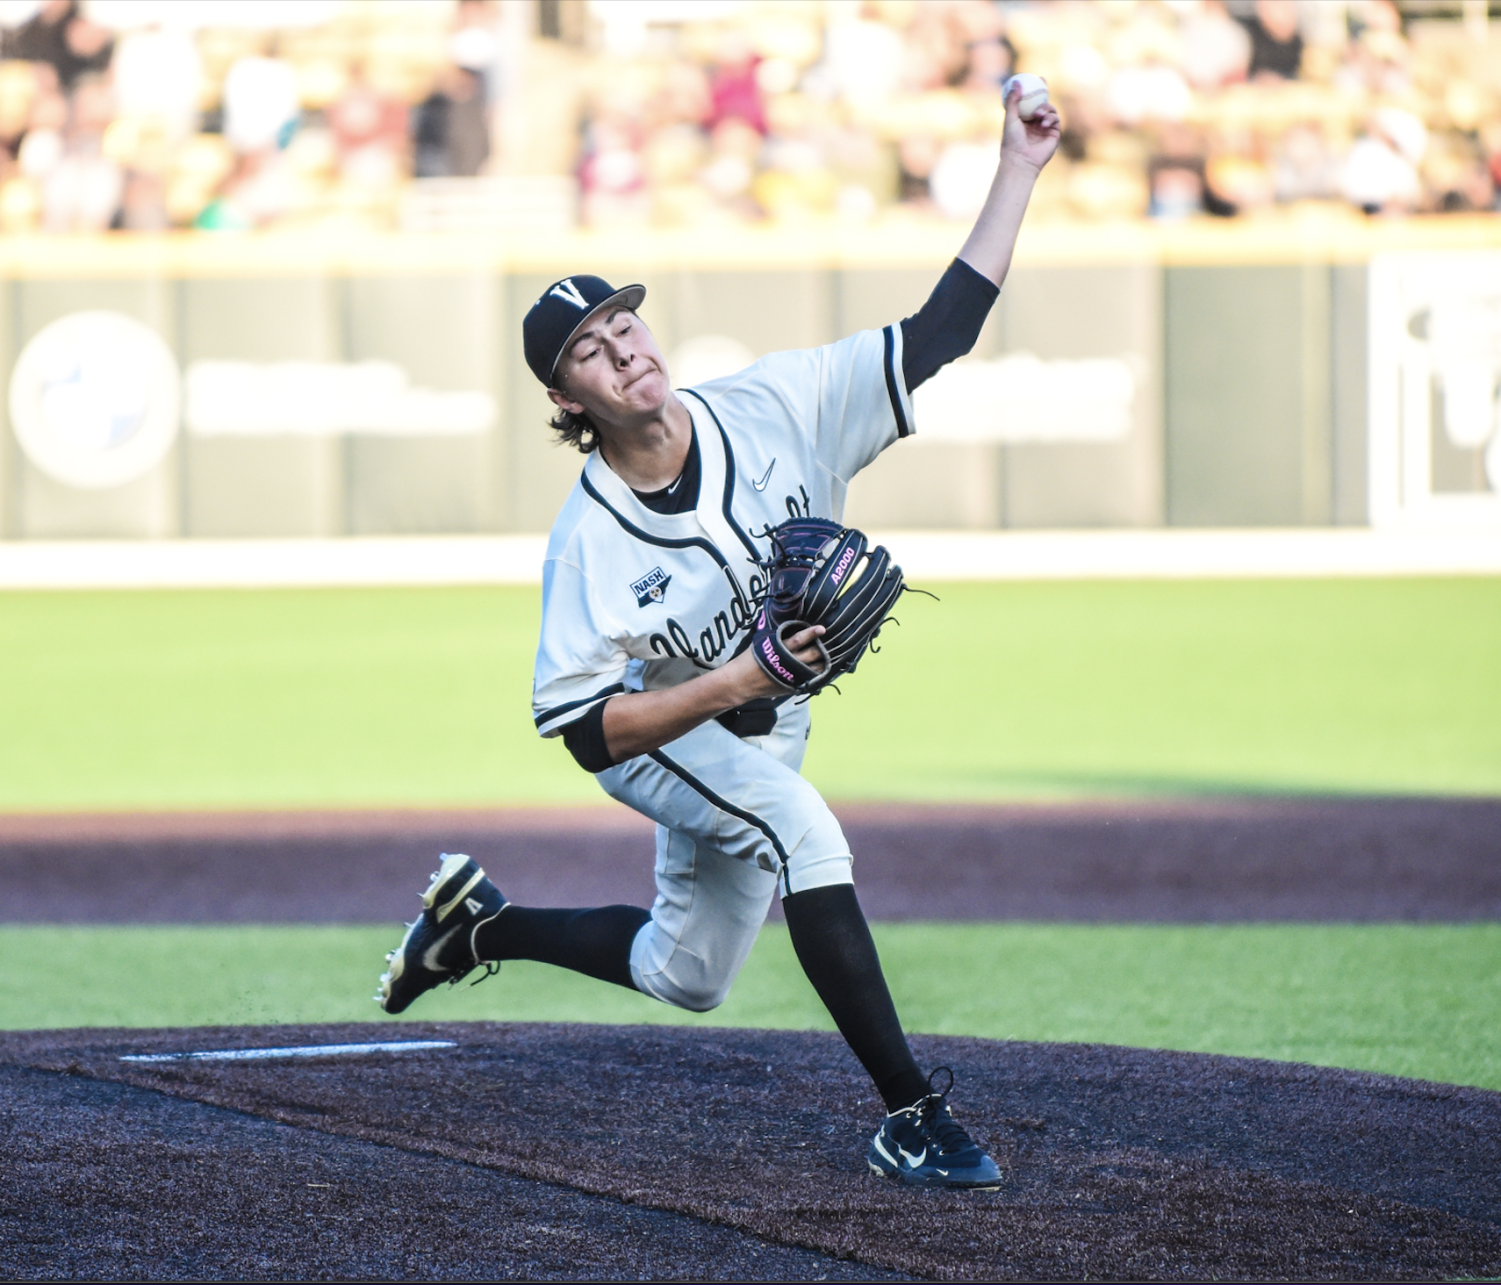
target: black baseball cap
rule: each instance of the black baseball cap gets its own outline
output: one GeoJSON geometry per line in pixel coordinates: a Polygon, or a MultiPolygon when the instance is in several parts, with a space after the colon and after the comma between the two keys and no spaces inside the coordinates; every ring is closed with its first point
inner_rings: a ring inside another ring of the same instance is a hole
{"type": "Polygon", "coordinates": [[[618,304],[634,311],[645,298],[645,288],[638,284],[616,289],[600,277],[589,275],[574,275],[555,282],[532,305],[522,323],[525,360],[532,371],[545,386],[551,387],[556,365],[574,337],[593,313],[608,305],[618,304]]]}

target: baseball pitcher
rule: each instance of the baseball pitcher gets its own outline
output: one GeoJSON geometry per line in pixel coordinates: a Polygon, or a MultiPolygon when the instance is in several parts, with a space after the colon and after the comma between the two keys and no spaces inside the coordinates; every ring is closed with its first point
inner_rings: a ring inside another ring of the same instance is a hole
{"type": "Polygon", "coordinates": [[[920,311],[902,321],[812,350],[773,353],[736,374],[674,392],[662,354],[640,313],[646,290],[578,273],[552,284],[533,305],[522,326],[526,361],[558,409],[552,427],[585,456],[583,471],[552,528],[543,574],[543,613],[532,699],[539,734],[559,738],[606,792],[657,823],[654,905],[542,910],[511,904],[467,855],[446,855],[381,982],[381,1006],[398,1014],[428,989],[513,958],[550,962],[696,1012],[723,1002],[777,894],[800,964],[887,1106],[866,1158],[874,1174],[917,1186],[986,1189],[1000,1185],[1000,1170],[950,1113],[946,1067],[925,1076],[910,1052],[853,886],[851,848],[825,801],[799,774],[810,728],[808,697],[858,663],[902,587],[900,568],[841,522],[848,481],[883,450],[916,431],[911,393],[944,364],[970,351],[1004,280],[1031,189],[1059,141],[1059,116],[1049,105],[1022,119],[1020,86],[1010,91],[998,169],[974,229],[920,311]]]}

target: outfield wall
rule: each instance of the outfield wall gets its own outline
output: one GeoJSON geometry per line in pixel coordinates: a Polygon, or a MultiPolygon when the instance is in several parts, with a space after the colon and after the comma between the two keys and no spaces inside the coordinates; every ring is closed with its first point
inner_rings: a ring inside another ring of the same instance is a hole
{"type": "MultiPolygon", "coordinates": [[[[307,536],[544,531],[577,472],[578,456],[551,446],[543,424],[551,408],[520,359],[519,321],[541,288],[572,270],[646,284],[645,315],[683,383],[778,348],[815,345],[913,312],[963,238],[961,228],[917,224],[891,228],[561,234],[522,245],[478,237],[276,236],[12,240],[0,245],[0,361],[9,373],[0,456],[0,531],[6,538],[307,536]]],[[[1001,299],[972,357],[919,392],[917,440],[885,455],[852,487],[849,518],[873,528],[1242,527],[1496,520],[1501,459],[1491,409],[1501,361],[1501,221],[1485,217],[1382,223],[1322,215],[1264,224],[1110,225],[1027,229],[1001,299]],[[1418,297],[1442,277],[1448,294],[1418,297]]]]}

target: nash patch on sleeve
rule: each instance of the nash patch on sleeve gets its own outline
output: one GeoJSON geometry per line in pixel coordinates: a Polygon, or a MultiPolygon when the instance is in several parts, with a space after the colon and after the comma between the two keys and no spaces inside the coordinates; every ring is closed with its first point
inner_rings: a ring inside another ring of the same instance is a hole
{"type": "Polygon", "coordinates": [[[635,595],[640,608],[664,601],[666,590],[672,577],[659,566],[654,568],[645,576],[631,584],[630,588],[635,595]]]}

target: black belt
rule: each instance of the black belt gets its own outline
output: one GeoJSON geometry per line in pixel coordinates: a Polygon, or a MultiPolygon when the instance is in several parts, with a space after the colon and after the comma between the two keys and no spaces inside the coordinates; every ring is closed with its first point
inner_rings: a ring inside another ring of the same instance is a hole
{"type": "Polygon", "coordinates": [[[778,718],[777,707],[786,700],[787,696],[758,698],[716,716],[716,721],[739,738],[769,734],[773,730],[778,718]]]}

